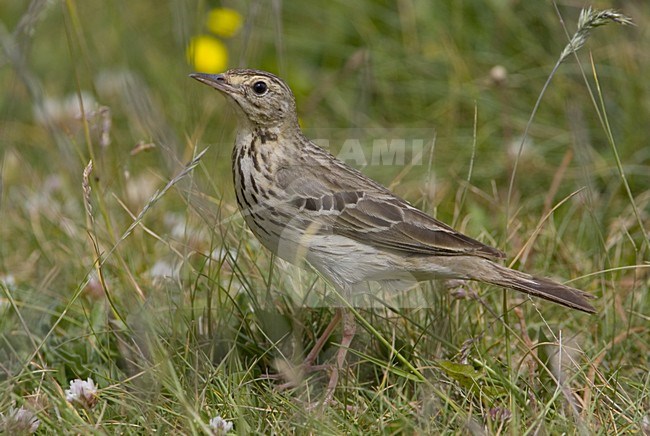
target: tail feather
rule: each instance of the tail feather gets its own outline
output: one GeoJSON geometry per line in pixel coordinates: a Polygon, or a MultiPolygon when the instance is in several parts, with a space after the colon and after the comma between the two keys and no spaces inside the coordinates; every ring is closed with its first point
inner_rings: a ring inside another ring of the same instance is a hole
{"type": "Polygon", "coordinates": [[[595,297],[578,289],[563,285],[549,279],[537,277],[490,262],[495,268],[491,268],[490,274],[486,277],[481,277],[481,280],[496,285],[512,289],[545,299],[574,309],[589,313],[595,313],[595,308],[587,301],[595,297]]]}

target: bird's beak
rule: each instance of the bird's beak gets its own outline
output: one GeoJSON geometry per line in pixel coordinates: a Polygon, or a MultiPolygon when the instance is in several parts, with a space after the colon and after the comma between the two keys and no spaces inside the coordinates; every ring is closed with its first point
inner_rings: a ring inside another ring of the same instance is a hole
{"type": "Polygon", "coordinates": [[[228,83],[225,74],[215,74],[195,73],[188,75],[196,80],[214,88],[220,91],[230,94],[234,92],[235,88],[228,83]]]}

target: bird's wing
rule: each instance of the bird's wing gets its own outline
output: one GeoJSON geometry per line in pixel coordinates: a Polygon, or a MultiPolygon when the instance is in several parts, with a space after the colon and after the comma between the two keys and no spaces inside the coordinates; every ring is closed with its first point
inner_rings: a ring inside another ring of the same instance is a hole
{"type": "MultiPolygon", "coordinates": [[[[501,258],[505,255],[498,250],[484,244],[456,231],[445,224],[416,209],[401,199],[391,196],[387,198],[383,195],[365,192],[357,193],[358,201],[347,203],[335,221],[334,232],[361,241],[369,241],[374,245],[392,250],[403,251],[414,254],[433,255],[473,255],[490,258],[501,258]]],[[[354,196],[347,193],[335,193],[334,197],[342,195],[353,200],[354,196]]]]}
{"type": "Polygon", "coordinates": [[[338,180],[330,179],[322,173],[320,177],[304,177],[305,168],[298,170],[294,168],[292,172],[284,174],[287,185],[288,200],[302,216],[309,216],[308,220],[320,224],[321,231],[327,231],[378,247],[407,254],[434,255],[450,256],[457,255],[473,255],[486,258],[500,258],[505,257],[504,253],[462,234],[412,206],[373,181],[358,173],[354,172],[354,183],[347,183],[343,181],[348,174],[341,174],[338,180]]]}

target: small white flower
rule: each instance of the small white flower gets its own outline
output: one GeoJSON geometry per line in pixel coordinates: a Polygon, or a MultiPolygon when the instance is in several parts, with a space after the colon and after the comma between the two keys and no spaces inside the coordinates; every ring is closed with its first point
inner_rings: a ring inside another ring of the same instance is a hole
{"type": "Polygon", "coordinates": [[[86,381],[79,379],[72,380],[70,383],[70,389],[65,390],[66,400],[72,404],[77,404],[87,409],[91,409],[97,402],[97,388],[93,380],[89,377],[86,381]]]}
{"type": "Polygon", "coordinates": [[[225,435],[233,429],[233,423],[225,420],[218,415],[210,420],[209,425],[212,430],[214,435],[225,435]]]}
{"type": "Polygon", "coordinates": [[[9,289],[11,289],[15,288],[16,284],[16,280],[13,274],[7,274],[5,275],[0,275],[0,284],[9,289]]]}
{"type": "Polygon", "coordinates": [[[35,433],[41,423],[37,418],[34,413],[22,407],[16,409],[12,406],[10,407],[6,416],[0,412],[0,433],[13,434],[30,434],[35,433]]]}
{"type": "Polygon", "coordinates": [[[154,264],[148,271],[149,276],[153,279],[154,282],[159,282],[167,280],[176,280],[179,278],[181,265],[179,264],[174,265],[171,263],[164,260],[157,260],[154,264]]]}

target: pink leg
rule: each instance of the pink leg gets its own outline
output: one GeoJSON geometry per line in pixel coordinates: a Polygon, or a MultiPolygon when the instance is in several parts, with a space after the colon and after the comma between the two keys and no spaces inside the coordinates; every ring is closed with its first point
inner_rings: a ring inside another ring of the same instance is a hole
{"type": "MultiPolygon", "coordinates": [[[[308,373],[314,371],[323,369],[322,365],[315,366],[314,363],[318,355],[340,321],[342,317],[342,312],[338,309],[334,316],[318,339],[309,353],[303,361],[300,367],[302,374],[308,373]]],[[[284,389],[296,386],[296,380],[291,380],[276,387],[279,391],[284,389]]]]}
{"type": "Polygon", "coordinates": [[[344,308],[337,309],[337,314],[343,321],[343,329],[341,345],[337,354],[337,360],[336,364],[332,369],[332,374],[331,374],[323,404],[324,405],[328,404],[332,399],[338,383],[339,374],[339,370],[343,368],[347,352],[356,332],[356,321],[353,314],[344,308]]]}
{"type": "Polygon", "coordinates": [[[340,311],[338,309],[333,318],[317,341],[312,349],[303,362],[303,366],[307,368],[311,367],[325,344],[340,321],[342,316],[340,311]]]}

